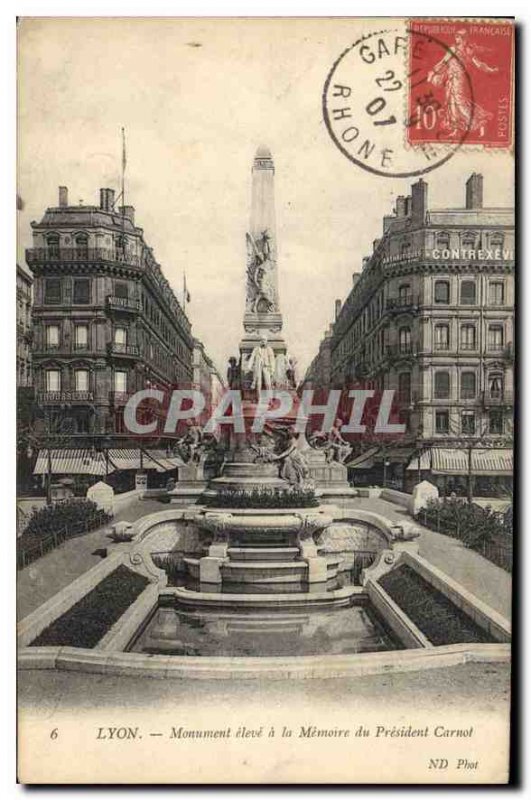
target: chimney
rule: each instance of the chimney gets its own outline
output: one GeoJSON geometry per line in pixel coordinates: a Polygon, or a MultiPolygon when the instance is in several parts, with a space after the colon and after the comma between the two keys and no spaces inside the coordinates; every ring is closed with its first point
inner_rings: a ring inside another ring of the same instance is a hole
{"type": "Polygon", "coordinates": [[[341,299],[336,299],[335,302],[335,320],[337,320],[339,316],[341,311],[342,303],[341,299]]]}
{"type": "Polygon", "coordinates": [[[359,280],[360,278],[360,273],[353,273],[352,276],[353,286],[355,286],[359,280]]]}
{"type": "Polygon", "coordinates": [[[394,215],[385,215],[383,218],[383,232],[384,234],[389,230],[396,218],[394,215]]]}
{"type": "Polygon", "coordinates": [[[115,193],[113,189],[105,188],[100,188],[100,209],[106,211],[112,211],[114,204],[114,195],[115,193]]]}
{"type": "Polygon", "coordinates": [[[135,207],[128,205],[120,207],[120,213],[123,214],[134,226],[135,214],[135,207]]]}
{"type": "Polygon", "coordinates": [[[362,258],[362,270],[366,268],[367,265],[370,260],[370,257],[366,256],[362,258]]]}
{"type": "Polygon", "coordinates": [[[67,207],[68,205],[68,188],[64,186],[60,186],[59,189],[59,207],[67,207]]]}
{"type": "Polygon", "coordinates": [[[416,183],[412,185],[411,204],[411,217],[413,222],[423,224],[427,210],[428,198],[428,184],[420,178],[416,183]]]}
{"type": "Polygon", "coordinates": [[[397,217],[402,218],[407,216],[407,204],[405,196],[397,196],[396,201],[395,212],[397,217]]]}
{"type": "Polygon", "coordinates": [[[381,240],[379,238],[373,240],[373,252],[375,252],[381,240]]]}
{"type": "Polygon", "coordinates": [[[466,209],[479,209],[483,207],[483,176],[477,173],[473,173],[466,183],[466,209]]]}

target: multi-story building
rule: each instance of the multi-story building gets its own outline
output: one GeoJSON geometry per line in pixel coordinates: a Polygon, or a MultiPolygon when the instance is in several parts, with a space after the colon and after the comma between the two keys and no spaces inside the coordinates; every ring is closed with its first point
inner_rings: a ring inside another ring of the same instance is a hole
{"type": "Polygon", "coordinates": [[[67,187],[59,187],[59,206],[48,208],[40,222],[32,222],[33,247],[26,252],[27,263],[34,276],[33,341],[33,370],[37,405],[45,409],[54,429],[54,420],[69,418],[72,431],[81,441],[100,436],[124,436],[123,409],[128,396],[137,390],[151,386],[166,389],[178,383],[191,384],[193,341],[190,323],[144,238],[143,230],[135,224],[135,213],[132,205],[115,209],[114,190],[100,189],[100,206],[69,205],[67,187]]]}
{"type": "Polygon", "coordinates": [[[194,388],[202,392],[206,400],[205,407],[205,423],[211,412],[211,408],[217,404],[225,384],[221,376],[214,363],[207,353],[203,343],[198,339],[194,337],[193,354],[193,373],[192,382],[194,388]]]}
{"type": "Polygon", "coordinates": [[[510,475],[511,452],[502,445],[512,435],[513,399],[514,270],[514,209],[483,207],[483,180],[480,174],[472,174],[466,184],[464,208],[431,209],[428,204],[428,184],[421,179],[412,186],[411,196],[397,198],[394,213],[383,219],[383,236],[374,242],[372,255],[364,259],[361,273],[354,276],[354,285],[335,321],[332,348],[332,382],[338,386],[355,382],[377,390],[394,389],[407,433],[401,453],[380,452],[380,458],[399,482],[405,477],[403,468],[457,477],[471,467],[469,456],[474,446],[472,471],[487,478],[510,475]],[[411,460],[412,453],[422,452],[420,465],[411,460]],[[454,450],[453,456],[444,452],[444,445],[454,450]]]}
{"type": "Polygon", "coordinates": [[[17,300],[17,360],[16,364],[17,374],[17,387],[31,387],[32,383],[31,351],[32,331],[32,292],[33,278],[24,268],[17,264],[16,286],[17,300]]]}
{"type": "MultiPolygon", "coordinates": [[[[331,385],[331,358],[333,339],[333,324],[330,324],[319,344],[318,352],[308,367],[301,385],[301,389],[312,388],[314,389],[327,388],[331,385]]],[[[338,301],[339,305],[342,301],[338,301]]]]}

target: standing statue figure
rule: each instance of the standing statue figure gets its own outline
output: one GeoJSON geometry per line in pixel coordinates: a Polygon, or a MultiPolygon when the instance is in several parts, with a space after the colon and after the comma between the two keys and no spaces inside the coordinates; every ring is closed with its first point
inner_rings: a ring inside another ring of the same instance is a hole
{"type": "Polygon", "coordinates": [[[297,371],[297,359],[290,356],[288,359],[288,367],[286,373],[289,387],[296,389],[298,384],[297,371]]]}
{"type": "Polygon", "coordinates": [[[287,354],[280,353],[276,356],[275,373],[275,384],[278,389],[286,389],[290,385],[288,372],[289,370],[289,358],[287,354]]]}
{"type": "Polygon", "coordinates": [[[229,358],[228,362],[227,373],[227,384],[230,389],[237,389],[241,387],[241,368],[237,358],[233,356],[229,358]]]}
{"type": "Polygon", "coordinates": [[[251,388],[260,391],[262,388],[267,390],[272,388],[275,369],[275,357],[273,349],[268,344],[267,336],[262,336],[260,340],[260,345],[255,346],[251,354],[247,363],[247,370],[253,373],[251,388]]]}

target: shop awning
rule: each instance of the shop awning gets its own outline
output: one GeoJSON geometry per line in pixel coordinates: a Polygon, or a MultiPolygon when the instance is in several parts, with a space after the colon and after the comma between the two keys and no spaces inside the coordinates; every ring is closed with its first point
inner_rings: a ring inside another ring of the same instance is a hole
{"type": "Polygon", "coordinates": [[[182,466],[184,462],[176,456],[167,456],[164,450],[142,450],[139,448],[133,448],[115,449],[111,448],[108,452],[109,460],[115,466],[117,470],[154,470],[160,473],[172,470],[178,466],[182,466]]]}
{"type": "MultiPolygon", "coordinates": [[[[50,451],[51,461],[51,473],[57,475],[105,475],[114,471],[114,466],[109,462],[106,470],[105,457],[102,452],[95,452],[90,449],[60,449],[50,451]]],[[[36,475],[48,474],[48,450],[39,450],[36,463],[32,473],[36,475]]]]}
{"type": "MultiPolygon", "coordinates": [[[[464,449],[434,448],[422,451],[420,459],[420,469],[430,471],[434,474],[459,475],[467,475],[469,470],[469,451],[464,449]]],[[[471,470],[474,475],[484,476],[507,475],[513,475],[513,453],[512,449],[492,448],[473,448],[471,454],[471,470]]],[[[418,457],[414,457],[408,466],[406,470],[418,470],[418,457]]]]}
{"type": "Polygon", "coordinates": [[[369,469],[373,467],[375,462],[375,457],[378,453],[380,449],[379,447],[374,447],[345,463],[345,466],[354,469],[369,469]]]}

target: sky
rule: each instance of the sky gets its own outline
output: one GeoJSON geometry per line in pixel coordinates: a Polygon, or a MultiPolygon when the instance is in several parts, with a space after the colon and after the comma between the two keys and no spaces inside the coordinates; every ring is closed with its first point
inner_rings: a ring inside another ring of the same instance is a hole
{"type": "MultiPolygon", "coordinates": [[[[127,146],[126,203],[136,207],[136,221],[180,300],[184,272],[192,300],[186,309],[194,330],[223,374],[228,356],[236,354],[243,329],[246,260],[245,235],[249,222],[252,160],[259,144],[271,148],[275,169],[280,302],[288,350],[297,357],[301,376],[315,354],[321,338],[333,318],[335,298],[345,299],[352,284],[352,273],[360,271],[363,256],[371,253],[373,240],[382,234],[382,215],[390,213],[397,195],[408,193],[413,179],[391,179],[370,174],[346,159],[335,146],[323,122],[321,99],[324,82],[336,58],[360,33],[367,21],[356,19],[256,19],[43,18],[23,20],[19,27],[18,106],[18,187],[25,206],[19,213],[18,261],[24,262],[24,249],[31,246],[30,220],[39,220],[47,207],[57,205],[58,185],[68,185],[70,204],[98,205],[100,187],[120,188],[121,128],[125,126],[127,146]]],[[[511,154],[462,148],[446,164],[427,175],[430,207],[458,207],[464,204],[464,183],[471,172],[483,172],[485,206],[513,206],[513,166],[511,154]]]]}

